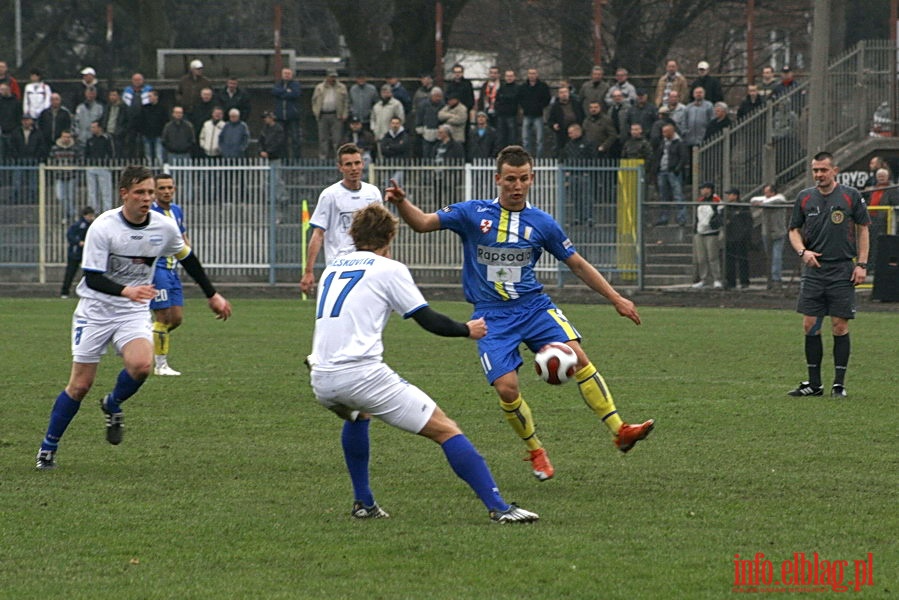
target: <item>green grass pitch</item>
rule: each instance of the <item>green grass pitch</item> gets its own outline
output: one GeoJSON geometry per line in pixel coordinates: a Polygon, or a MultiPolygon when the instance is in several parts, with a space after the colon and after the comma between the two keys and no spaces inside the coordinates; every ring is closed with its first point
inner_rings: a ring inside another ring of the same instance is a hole
{"type": "MultiPolygon", "coordinates": [[[[352,495],[339,444],[340,421],[314,402],[302,362],[311,345],[312,302],[237,299],[232,320],[218,323],[200,300],[188,300],[185,323],[172,337],[171,362],[182,378],[152,378],[125,406],[127,428],[122,446],[107,445],[97,400],[110,389],[122,362],[110,354],[102,361],[97,382],[63,440],[55,472],[34,472],[32,463],[54,399],[65,384],[70,364],[68,334],[74,301],[3,298],[0,302],[3,390],[0,408],[0,598],[177,598],[324,599],[725,598],[734,596],[734,558],[764,554],[776,567],[800,552],[826,560],[852,563],[873,553],[873,584],[850,596],[878,598],[899,594],[899,437],[897,433],[897,314],[861,314],[852,324],[852,357],[847,383],[849,400],[788,398],[784,393],[805,376],[800,317],[794,312],[728,309],[643,308],[640,328],[617,316],[609,305],[561,305],[584,337],[584,347],[608,382],[624,420],[656,419],[656,431],[626,456],[615,451],[610,434],[584,405],[573,384],[553,388],[536,379],[528,353],[521,371],[524,391],[557,471],[555,479],[541,484],[531,477],[523,445],[505,422],[481,373],[473,341],[433,337],[412,323],[393,318],[386,333],[386,361],[402,375],[431,394],[483,453],[507,499],[540,513],[541,522],[525,526],[493,526],[479,501],[452,472],[435,444],[376,423],[372,426],[372,486],[391,519],[356,523],[349,518],[352,495]]],[[[464,321],[470,310],[463,303],[439,302],[434,307],[464,321]]],[[[824,382],[832,376],[832,338],[825,334],[824,382]]]]}

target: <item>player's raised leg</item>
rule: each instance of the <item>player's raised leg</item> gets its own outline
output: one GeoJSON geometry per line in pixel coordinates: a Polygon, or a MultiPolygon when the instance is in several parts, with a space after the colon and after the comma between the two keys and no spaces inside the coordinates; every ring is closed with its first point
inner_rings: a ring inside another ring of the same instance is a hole
{"type": "Polygon", "coordinates": [[[455,473],[470,486],[488,510],[492,521],[498,523],[520,523],[537,521],[539,517],[536,513],[530,512],[504,500],[486,462],[453,420],[448,417],[439,407],[435,407],[434,411],[424,428],[420,430],[419,434],[440,444],[447,460],[455,473]]]}
{"type": "Polygon", "coordinates": [[[615,405],[612,394],[603,378],[586,355],[578,342],[573,340],[567,342],[575,351],[578,357],[578,370],[575,375],[579,391],[584,401],[594,412],[615,436],[615,445],[620,451],[627,453],[637,442],[646,438],[655,426],[652,419],[637,425],[631,425],[623,422],[615,405]]]}

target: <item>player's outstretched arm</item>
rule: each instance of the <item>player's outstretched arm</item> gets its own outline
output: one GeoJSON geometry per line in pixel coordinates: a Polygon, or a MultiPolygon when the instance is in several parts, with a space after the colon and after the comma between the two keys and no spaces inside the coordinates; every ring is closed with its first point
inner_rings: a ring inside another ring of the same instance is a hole
{"type": "Polygon", "coordinates": [[[466,323],[458,322],[447,316],[434,310],[428,306],[423,306],[411,315],[418,325],[433,334],[445,337],[468,337],[476,340],[485,336],[487,332],[486,324],[483,318],[472,320],[466,323]]]}
{"type": "Polygon", "coordinates": [[[415,231],[421,233],[440,230],[440,220],[436,213],[425,213],[419,208],[411,203],[407,198],[405,192],[397,183],[394,179],[390,179],[390,185],[385,191],[385,199],[389,202],[396,206],[401,218],[415,231]]]}
{"type": "Polygon", "coordinates": [[[638,325],[642,322],[633,302],[619,294],[597,270],[579,254],[575,253],[564,262],[570,268],[573,273],[592,289],[602,295],[612,303],[619,315],[627,318],[638,325]]]}
{"type": "Polygon", "coordinates": [[[226,320],[230,316],[232,311],[230,303],[216,291],[205,272],[199,260],[192,251],[186,256],[178,260],[187,272],[201,288],[208,299],[208,304],[211,310],[216,314],[218,319],[226,320]]]}

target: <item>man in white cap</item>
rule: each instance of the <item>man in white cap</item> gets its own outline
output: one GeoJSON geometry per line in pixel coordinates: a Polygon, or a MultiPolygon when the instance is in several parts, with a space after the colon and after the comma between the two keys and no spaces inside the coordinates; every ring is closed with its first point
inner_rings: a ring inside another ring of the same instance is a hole
{"type": "Polygon", "coordinates": [[[186,114],[190,114],[195,106],[200,100],[201,94],[201,90],[205,88],[212,88],[212,84],[203,74],[204,65],[200,60],[194,59],[190,63],[188,72],[180,79],[175,91],[175,104],[183,107],[186,114]]]}
{"type": "Polygon", "coordinates": [[[92,89],[97,92],[96,99],[101,102],[105,100],[106,96],[106,91],[100,86],[95,69],[89,66],[85,66],[80,72],[81,76],[81,84],[73,94],[67,101],[69,108],[74,112],[79,104],[86,101],[85,90],[92,89]]]}
{"type": "Polygon", "coordinates": [[[703,60],[698,63],[697,68],[699,76],[690,84],[690,97],[695,98],[693,91],[698,87],[702,87],[705,91],[705,99],[714,105],[714,103],[724,100],[723,91],[720,81],[715,77],[709,74],[710,66],[708,62],[703,60]]]}

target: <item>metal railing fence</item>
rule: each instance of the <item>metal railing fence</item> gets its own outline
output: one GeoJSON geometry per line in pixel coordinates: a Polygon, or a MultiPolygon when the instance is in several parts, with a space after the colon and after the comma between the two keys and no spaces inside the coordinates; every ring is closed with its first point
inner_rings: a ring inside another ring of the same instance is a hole
{"type": "Polygon", "coordinates": [[[699,183],[708,180],[716,182],[723,189],[737,186],[746,196],[759,194],[764,183],[773,183],[784,186],[802,176],[806,172],[809,127],[823,128],[826,147],[833,153],[848,145],[862,140],[869,136],[895,134],[895,124],[891,115],[895,110],[897,91],[896,49],[888,40],[862,41],[834,60],[827,69],[824,101],[827,117],[824,123],[809,123],[807,106],[808,82],[804,82],[791,91],[745,117],[733,126],[697,148],[694,155],[693,184],[692,196],[696,197],[699,183]]]}
{"type": "MultiPolygon", "coordinates": [[[[159,167],[174,176],[177,202],[184,208],[188,239],[215,281],[270,283],[298,281],[301,272],[302,242],[302,203],[306,200],[312,213],[320,191],[341,178],[333,162],[312,160],[284,163],[254,159],[178,162],[159,167]]],[[[67,247],[65,232],[83,206],[91,205],[99,211],[119,204],[117,186],[118,171],[131,161],[112,161],[100,163],[59,165],[26,163],[0,165],[0,270],[2,279],[47,282],[49,270],[65,266],[67,247]]],[[[644,183],[644,168],[640,161],[594,161],[563,165],[552,159],[539,159],[535,166],[535,179],[528,198],[531,204],[552,214],[565,228],[578,251],[609,278],[636,286],[642,284],[641,217],[644,183]]],[[[365,177],[383,190],[391,179],[397,180],[421,209],[433,212],[453,202],[496,196],[494,161],[436,164],[412,160],[370,164],[365,177]]],[[[462,257],[460,244],[451,232],[443,231],[422,237],[403,225],[394,244],[394,255],[408,265],[421,283],[454,283],[460,280],[462,257]]],[[[538,275],[548,284],[564,285],[569,279],[567,268],[545,255],[538,264],[538,275]]]]}

